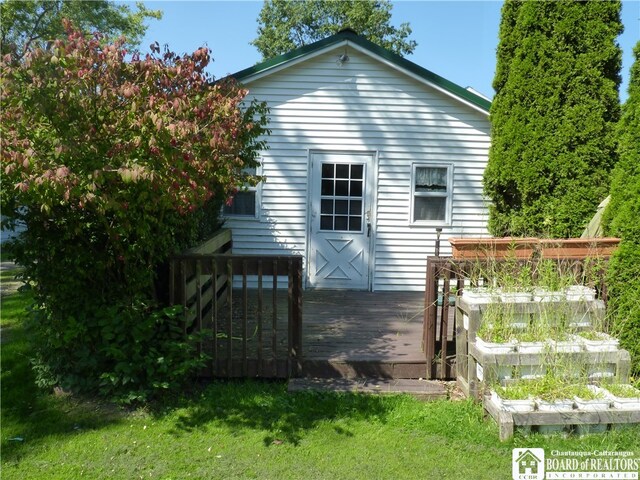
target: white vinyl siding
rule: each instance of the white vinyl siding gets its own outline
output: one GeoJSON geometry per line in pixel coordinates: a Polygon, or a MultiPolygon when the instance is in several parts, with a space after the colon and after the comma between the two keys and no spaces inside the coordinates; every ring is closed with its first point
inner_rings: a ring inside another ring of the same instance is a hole
{"type": "Polygon", "coordinates": [[[346,46],[349,60],[340,67],[335,61],[346,49],[343,44],[333,50],[246,83],[251,97],[266,101],[270,107],[268,149],[263,154],[262,175],[267,179],[261,186],[258,221],[238,217],[228,218],[226,225],[233,230],[234,253],[243,254],[291,254],[306,255],[309,193],[308,183],[310,151],[376,152],[375,197],[372,207],[372,265],[374,290],[419,290],[424,288],[427,256],[434,254],[436,226],[443,227],[441,255],[450,255],[450,247],[446,239],[453,236],[486,236],[487,209],[482,194],[482,176],[486,165],[490,140],[488,115],[356,49],[346,46]],[[448,165],[452,186],[447,222],[430,225],[411,221],[412,178],[414,165],[448,165]]]}

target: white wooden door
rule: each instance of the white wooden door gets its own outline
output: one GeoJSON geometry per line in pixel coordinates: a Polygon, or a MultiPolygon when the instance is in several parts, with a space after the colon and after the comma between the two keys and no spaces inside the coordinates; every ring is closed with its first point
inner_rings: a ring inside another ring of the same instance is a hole
{"type": "Polygon", "coordinates": [[[369,290],[371,234],[371,199],[374,158],[371,153],[322,153],[316,152],[311,154],[311,186],[309,226],[308,286],[312,288],[369,290]]]}

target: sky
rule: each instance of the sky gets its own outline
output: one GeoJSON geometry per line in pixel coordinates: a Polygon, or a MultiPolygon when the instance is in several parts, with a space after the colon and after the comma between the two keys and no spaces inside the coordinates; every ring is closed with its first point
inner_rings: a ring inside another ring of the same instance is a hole
{"type": "MultiPolygon", "coordinates": [[[[501,1],[437,1],[402,0],[393,2],[391,23],[396,26],[408,21],[413,31],[410,37],[418,43],[414,53],[405,58],[463,87],[470,86],[492,99],[494,93],[491,85],[495,70],[495,54],[498,41],[501,1]]],[[[140,46],[143,53],[154,40],[178,53],[192,52],[205,44],[212,50],[213,61],[208,70],[216,79],[251,66],[260,61],[261,57],[256,48],[248,43],[257,37],[257,20],[263,1],[207,1],[167,0],[143,2],[150,8],[164,11],[163,20],[148,20],[149,28],[140,46]]],[[[623,52],[621,99],[626,100],[629,69],[632,63],[632,48],[640,38],[640,0],[628,0],[622,2],[622,20],[625,30],[618,40],[623,52]]]]}

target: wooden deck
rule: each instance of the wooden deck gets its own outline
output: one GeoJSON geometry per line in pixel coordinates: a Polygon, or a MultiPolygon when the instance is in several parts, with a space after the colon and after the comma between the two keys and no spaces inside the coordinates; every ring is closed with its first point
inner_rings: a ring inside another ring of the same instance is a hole
{"type": "MultiPolygon", "coordinates": [[[[303,292],[302,323],[302,376],[324,378],[378,378],[411,379],[427,378],[427,363],[422,344],[423,338],[424,292],[365,292],[353,291],[309,290],[303,292]]],[[[249,289],[245,300],[240,291],[234,291],[232,333],[230,337],[227,310],[221,312],[216,333],[217,341],[208,343],[205,350],[212,355],[216,350],[220,359],[227,358],[231,346],[234,367],[227,367],[224,360],[215,363],[212,372],[233,372],[231,376],[264,376],[265,372],[273,372],[274,376],[285,376],[286,364],[278,364],[287,358],[287,317],[286,292],[278,290],[275,310],[268,303],[262,311],[262,328],[258,327],[257,291],[249,289]],[[245,348],[249,359],[247,374],[243,374],[239,356],[245,348]],[[236,335],[243,330],[248,331],[246,347],[236,335]],[[261,371],[252,359],[261,358],[268,362],[261,371]]],[[[264,290],[264,299],[272,298],[273,290],[264,290]]],[[[206,321],[204,326],[212,328],[206,321]]],[[[454,335],[451,328],[450,338],[454,335]]]]}
{"type": "Polygon", "coordinates": [[[368,292],[317,290],[303,292],[303,374],[308,376],[353,378],[362,377],[397,378],[425,378],[426,361],[422,345],[424,292],[368,292]]]}

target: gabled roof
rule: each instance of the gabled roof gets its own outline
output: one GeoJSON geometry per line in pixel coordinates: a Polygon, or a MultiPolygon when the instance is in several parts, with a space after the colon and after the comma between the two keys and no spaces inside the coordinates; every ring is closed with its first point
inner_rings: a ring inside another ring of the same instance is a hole
{"type": "Polygon", "coordinates": [[[378,57],[392,66],[437,88],[460,100],[488,113],[491,103],[490,101],[400,56],[367,40],[350,29],[346,29],[324,39],[298,48],[230,75],[240,81],[248,81],[255,76],[263,76],[281,69],[290,63],[296,63],[305,57],[320,53],[325,50],[330,50],[339,46],[349,44],[370,55],[378,57]]]}

